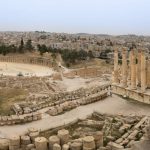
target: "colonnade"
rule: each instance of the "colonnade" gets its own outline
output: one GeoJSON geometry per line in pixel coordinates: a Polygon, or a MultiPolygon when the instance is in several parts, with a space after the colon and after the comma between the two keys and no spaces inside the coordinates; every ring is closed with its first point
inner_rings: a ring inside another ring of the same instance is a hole
{"type": "Polygon", "coordinates": [[[48,58],[34,57],[29,57],[15,56],[0,56],[0,62],[9,62],[24,63],[30,64],[41,65],[51,67],[52,67],[52,63],[48,58]]]}
{"type": "Polygon", "coordinates": [[[142,92],[145,92],[147,87],[146,78],[147,80],[146,66],[147,68],[146,62],[146,58],[144,50],[138,50],[138,52],[136,52],[136,49],[132,49],[129,53],[129,55],[128,54],[128,49],[124,47],[123,49],[122,47],[122,59],[121,74],[119,71],[119,67],[118,60],[119,62],[118,55],[118,48],[115,48],[114,53],[114,63],[113,84],[117,84],[120,85],[125,88],[129,87],[132,91],[133,90],[137,89],[138,85],[140,87],[142,92]],[[128,59],[128,55],[129,57],[128,59]]]}

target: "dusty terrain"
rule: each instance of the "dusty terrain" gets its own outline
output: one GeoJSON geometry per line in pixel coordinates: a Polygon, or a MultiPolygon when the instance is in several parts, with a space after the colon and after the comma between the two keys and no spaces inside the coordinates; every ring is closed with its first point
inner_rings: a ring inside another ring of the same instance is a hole
{"type": "Polygon", "coordinates": [[[4,90],[0,89],[0,115],[8,115],[13,114],[15,113],[11,110],[11,106],[16,102],[22,101],[24,100],[26,95],[27,95],[27,92],[23,91],[25,90],[19,89],[10,89],[4,90]]]}
{"type": "Polygon", "coordinates": [[[25,76],[49,76],[53,73],[55,72],[50,68],[43,66],[34,65],[28,64],[16,63],[4,62],[0,62],[0,74],[12,76],[16,76],[17,74],[21,73],[25,76]]]}

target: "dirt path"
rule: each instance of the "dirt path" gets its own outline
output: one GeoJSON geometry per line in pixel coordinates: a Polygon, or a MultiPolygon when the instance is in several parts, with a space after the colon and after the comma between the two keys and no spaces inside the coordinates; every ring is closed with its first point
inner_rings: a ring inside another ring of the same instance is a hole
{"type": "Polygon", "coordinates": [[[40,130],[47,130],[51,128],[57,127],[71,122],[79,118],[81,119],[85,118],[89,115],[93,113],[95,111],[102,113],[115,114],[119,114],[128,115],[132,114],[139,115],[146,115],[150,116],[150,105],[145,105],[140,103],[129,101],[127,101],[115,95],[111,96],[113,97],[109,97],[102,101],[83,106],[81,106],[66,113],[61,115],[52,117],[47,115],[46,117],[41,120],[22,125],[6,126],[4,126],[0,127],[0,136],[2,137],[6,137],[9,135],[16,134],[20,135],[26,133],[27,129],[30,127],[34,127],[39,129],[40,130]]]}

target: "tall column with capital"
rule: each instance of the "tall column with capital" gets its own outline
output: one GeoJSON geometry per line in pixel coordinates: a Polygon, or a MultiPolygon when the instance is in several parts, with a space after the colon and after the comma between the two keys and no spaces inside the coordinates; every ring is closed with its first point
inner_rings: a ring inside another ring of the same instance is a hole
{"type": "Polygon", "coordinates": [[[122,83],[123,87],[127,87],[127,51],[125,47],[122,49],[122,83]]]}
{"type": "Polygon", "coordinates": [[[131,61],[132,63],[131,58],[131,52],[129,52],[128,57],[129,57],[128,70],[127,84],[129,88],[131,85],[131,61]]]}
{"type": "Polygon", "coordinates": [[[117,84],[119,83],[118,74],[118,48],[115,48],[114,51],[114,83],[117,84]]]}
{"type": "Polygon", "coordinates": [[[146,88],[146,60],[145,53],[142,49],[141,54],[141,91],[144,92],[145,92],[146,88]]]}
{"type": "Polygon", "coordinates": [[[135,49],[132,49],[130,53],[131,53],[131,89],[136,89],[136,62],[135,49]]]}
{"type": "Polygon", "coordinates": [[[141,50],[139,48],[138,53],[138,59],[137,72],[137,79],[138,83],[137,81],[138,85],[141,85],[141,50]]]}

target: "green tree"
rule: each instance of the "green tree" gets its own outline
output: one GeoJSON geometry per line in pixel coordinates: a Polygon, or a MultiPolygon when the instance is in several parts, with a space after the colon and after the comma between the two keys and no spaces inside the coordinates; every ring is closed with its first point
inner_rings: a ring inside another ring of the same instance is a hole
{"type": "Polygon", "coordinates": [[[29,51],[32,51],[33,50],[32,41],[30,38],[29,41],[28,39],[25,45],[25,49],[29,51]]]}
{"type": "Polygon", "coordinates": [[[88,55],[86,51],[82,50],[81,49],[78,53],[79,59],[81,60],[85,60],[86,59],[88,55]]]}
{"type": "Polygon", "coordinates": [[[19,53],[24,53],[24,42],[22,37],[18,50],[19,53]]]}
{"type": "Polygon", "coordinates": [[[89,50],[88,53],[88,57],[90,58],[94,58],[93,54],[91,50],[89,50]]]}
{"type": "Polygon", "coordinates": [[[38,50],[40,53],[40,55],[44,55],[42,54],[48,51],[48,49],[45,44],[40,45],[39,43],[37,46],[38,50]]]}

